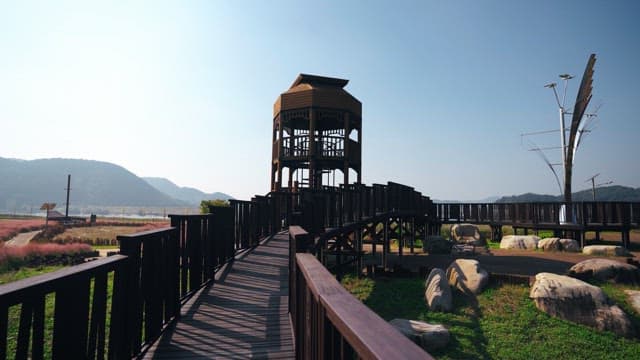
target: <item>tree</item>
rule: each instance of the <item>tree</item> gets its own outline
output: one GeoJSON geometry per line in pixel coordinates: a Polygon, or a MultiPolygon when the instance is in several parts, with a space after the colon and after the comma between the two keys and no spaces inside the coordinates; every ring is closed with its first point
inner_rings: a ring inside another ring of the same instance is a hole
{"type": "Polygon", "coordinates": [[[229,207],[230,205],[228,201],[226,200],[219,199],[216,199],[212,200],[202,200],[200,204],[200,213],[203,214],[208,214],[209,212],[209,206],[225,207],[229,207]]]}

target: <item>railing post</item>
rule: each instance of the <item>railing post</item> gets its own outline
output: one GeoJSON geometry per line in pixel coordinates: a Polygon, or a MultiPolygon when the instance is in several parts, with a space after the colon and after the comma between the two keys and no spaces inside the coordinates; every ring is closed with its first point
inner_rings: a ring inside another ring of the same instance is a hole
{"type": "Polygon", "coordinates": [[[221,264],[232,259],[235,252],[233,235],[234,233],[234,213],[232,207],[223,207],[211,206],[209,210],[212,215],[213,230],[215,246],[220,259],[218,263],[221,264]]]}
{"type": "MultiPolygon", "coordinates": [[[[311,237],[301,226],[289,226],[289,293],[288,302],[290,321],[294,328],[293,330],[295,335],[300,329],[296,328],[300,320],[298,310],[298,292],[297,277],[298,279],[296,260],[296,253],[301,253],[308,252],[311,248],[311,237]]],[[[299,341],[296,337],[296,351],[298,351],[299,341]]]]}
{"type": "Polygon", "coordinates": [[[141,348],[142,326],[142,301],[143,301],[140,284],[141,252],[141,243],[140,239],[132,238],[125,238],[119,236],[118,240],[120,244],[120,253],[128,257],[125,268],[125,291],[127,300],[124,304],[126,314],[124,328],[124,336],[126,343],[123,351],[130,356],[139,353],[141,348]]]}

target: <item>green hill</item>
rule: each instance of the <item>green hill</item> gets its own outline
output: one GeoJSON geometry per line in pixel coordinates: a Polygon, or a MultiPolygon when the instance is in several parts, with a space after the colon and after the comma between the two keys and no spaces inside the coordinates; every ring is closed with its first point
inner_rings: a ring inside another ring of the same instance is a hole
{"type": "Polygon", "coordinates": [[[180,187],[175,184],[166,178],[154,177],[143,177],[142,179],[158,190],[174,198],[188,203],[194,205],[199,205],[202,200],[217,200],[215,199],[225,200],[234,199],[230,195],[220,192],[216,192],[208,194],[197,189],[188,187],[180,187]]]}
{"type": "Polygon", "coordinates": [[[71,189],[70,204],[74,206],[153,206],[157,207],[186,206],[185,202],[173,198],[159,191],[123,167],[111,163],[89,160],[67,159],[55,159],[21,160],[0,158],[0,211],[16,210],[20,211],[35,206],[39,206],[44,202],[54,202],[61,206],[66,202],[66,196],[67,174],[71,174],[71,189]]]}
{"type": "MultiPolygon", "coordinates": [[[[640,188],[635,189],[630,187],[616,185],[614,186],[600,187],[596,189],[596,201],[619,201],[640,202],[640,188]]],[[[496,202],[508,203],[519,202],[559,202],[564,200],[562,196],[543,195],[531,193],[526,193],[521,195],[505,196],[500,198],[496,202]]],[[[573,201],[593,201],[592,190],[584,190],[573,193],[572,197],[573,201]]]]}

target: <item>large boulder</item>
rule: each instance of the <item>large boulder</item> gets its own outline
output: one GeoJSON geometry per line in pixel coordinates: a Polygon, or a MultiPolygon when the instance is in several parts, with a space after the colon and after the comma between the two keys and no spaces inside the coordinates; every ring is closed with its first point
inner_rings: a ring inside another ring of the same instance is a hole
{"type": "Polygon", "coordinates": [[[628,296],[629,300],[628,302],[633,308],[637,314],[640,314],[640,291],[636,290],[624,290],[624,293],[628,296]]]}
{"type": "Polygon", "coordinates": [[[441,236],[427,236],[423,242],[423,251],[432,254],[450,254],[452,247],[453,243],[451,241],[447,240],[441,236]]]}
{"type": "Polygon", "coordinates": [[[638,269],[636,266],[610,259],[597,258],[585,260],[576,264],[569,269],[570,276],[582,279],[594,278],[602,281],[611,280],[617,283],[637,283],[640,279],[640,274],[638,269]]]}
{"type": "Polygon", "coordinates": [[[540,241],[540,237],[533,235],[506,235],[501,239],[500,246],[501,249],[508,249],[531,250],[536,250],[538,246],[538,242],[540,241]]]}
{"type": "Polygon", "coordinates": [[[454,224],[451,228],[451,236],[452,240],[458,243],[468,244],[471,245],[482,246],[486,244],[477,226],[472,224],[454,224]]]}
{"type": "Polygon", "coordinates": [[[583,247],[582,253],[587,255],[604,256],[630,256],[629,252],[621,246],[609,245],[591,245],[583,247]]]}
{"type": "Polygon", "coordinates": [[[430,311],[440,311],[447,312],[452,310],[452,292],[445,273],[442,269],[434,268],[429,274],[425,283],[425,300],[430,311]]]}
{"type": "Polygon", "coordinates": [[[552,316],[589,326],[602,331],[611,331],[621,336],[633,337],[635,333],[632,323],[624,311],[612,302],[600,288],[571,277],[549,273],[538,273],[529,295],[534,301],[537,308],[552,316]]]}
{"type": "Polygon", "coordinates": [[[571,239],[560,239],[560,240],[562,251],[569,252],[580,252],[580,245],[577,240],[571,239]]]}
{"type": "Polygon", "coordinates": [[[477,260],[469,259],[458,259],[449,265],[446,272],[449,284],[464,293],[470,295],[474,295],[479,294],[488,283],[489,277],[487,271],[481,268],[479,263],[477,260]]]}
{"type": "Polygon", "coordinates": [[[578,242],[572,239],[562,239],[555,237],[550,238],[545,238],[540,240],[537,245],[538,249],[542,249],[544,251],[556,251],[575,252],[579,252],[580,248],[578,242]]]}
{"type": "Polygon", "coordinates": [[[554,238],[545,238],[540,240],[537,245],[538,248],[541,249],[546,252],[549,251],[561,251],[562,249],[560,241],[560,239],[556,237],[552,237],[554,238]]]}
{"type": "Polygon", "coordinates": [[[433,351],[444,347],[448,344],[450,337],[449,331],[442,325],[438,324],[429,324],[425,322],[415,320],[399,319],[392,319],[389,323],[408,338],[418,344],[426,351],[433,351]]]}

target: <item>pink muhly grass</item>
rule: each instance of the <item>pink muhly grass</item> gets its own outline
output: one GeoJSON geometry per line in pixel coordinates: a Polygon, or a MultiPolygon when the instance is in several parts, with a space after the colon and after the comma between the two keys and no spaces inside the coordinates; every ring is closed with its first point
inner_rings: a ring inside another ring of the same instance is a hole
{"type": "Polygon", "coordinates": [[[0,246],[0,263],[12,258],[17,259],[23,259],[32,256],[40,256],[85,253],[93,251],[90,245],[77,243],[67,244],[61,244],[45,243],[43,244],[29,244],[25,246],[18,247],[10,246],[0,246]]]}

